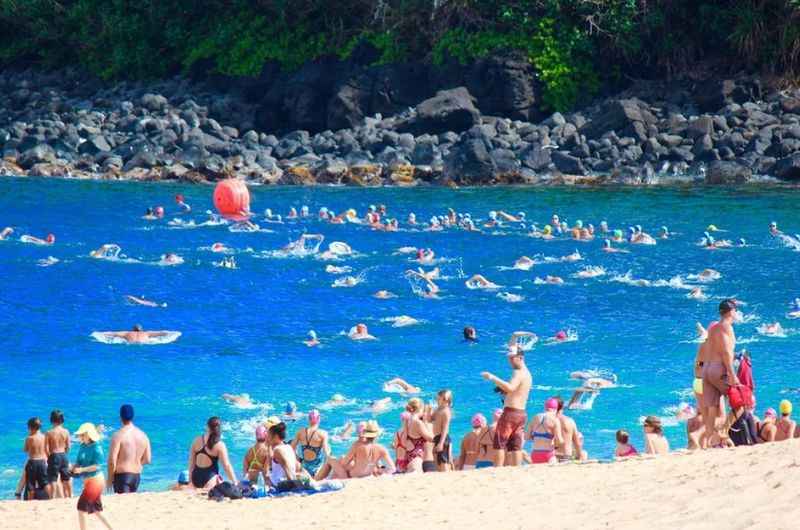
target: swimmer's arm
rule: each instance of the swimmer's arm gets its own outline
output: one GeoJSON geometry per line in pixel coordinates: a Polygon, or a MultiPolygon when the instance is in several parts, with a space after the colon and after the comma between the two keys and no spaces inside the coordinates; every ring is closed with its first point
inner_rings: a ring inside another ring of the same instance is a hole
{"type": "Polygon", "coordinates": [[[170,333],[169,332],[163,331],[155,331],[151,332],[148,332],[148,336],[152,338],[157,337],[161,337],[166,336],[170,333]]]}

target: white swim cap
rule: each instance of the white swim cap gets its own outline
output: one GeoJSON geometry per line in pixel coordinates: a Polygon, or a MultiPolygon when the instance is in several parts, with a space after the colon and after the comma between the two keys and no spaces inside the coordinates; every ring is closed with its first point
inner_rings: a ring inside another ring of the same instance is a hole
{"type": "Polygon", "coordinates": [[[272,212],[270,208],[267,208],[265,211],[265,216],[268,217],[272,217],[272,212]]]}
{"type": "Polygon", "coordinates": [[[317,339],[317,335],[315,331],[314,330],[310,330],[308,333],[308,336],[313,339],[317,339]]]}
{"type": "Polygon", "coordinates": [[[497,217],[497,213],[494,211],[490,211],[489,214],[489,218],[491,219],[495,219],[497,217]]]}

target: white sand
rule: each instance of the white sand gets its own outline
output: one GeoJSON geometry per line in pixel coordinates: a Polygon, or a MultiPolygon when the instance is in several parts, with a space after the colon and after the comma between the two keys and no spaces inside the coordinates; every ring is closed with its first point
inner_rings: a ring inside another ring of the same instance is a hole
{"type": "MultiPolygon", "coordinates": [[[[346,529],[393,530],[443,528],[492,530],[531,529],[682,529],[735,530],[754,527],[773,530],[800,529],[800,440],[751,447],[635,459],[622,463],[544,466],[357,480],[348,482],[344,491],[301,498],[292,498],[212,502],[193,493],[163,493],[104,497],[106,514],[116,529],[305,529],[346,529]],[[709,506],[714,506],[715,515],[708,515],[709,506]]],[[[0,501],[0,529],[77,529],[76,500],[43,502],[0,501]]],[[[90,528],[101,528],[99,521],[90,521],[90,528]]]]}

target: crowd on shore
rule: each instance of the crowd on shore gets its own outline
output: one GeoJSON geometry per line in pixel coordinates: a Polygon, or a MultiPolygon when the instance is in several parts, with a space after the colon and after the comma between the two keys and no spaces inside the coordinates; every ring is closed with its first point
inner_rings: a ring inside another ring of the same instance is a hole
{"type": "MultiPolygon", "coordinates": [[[[519,331],[511,336],[506,355],[512,371],[507,381],[487,371],[481,374],[504,398],[504,408],[495,410],[490,421],[478,412],[471,419],[471,428],[454,451],[450,430],[455,396],[447,389],[438,391],[436,408],[417,397],[409,398],[388,448],[378,442],[383,430],[375,420],[359,423],[349,451],[338,459],[332,452],[329,433],[321,428],[322,415],[316,408],[307,414],[308,423],[289,438],[288,426],[300,418],[291,410],[283,417],[272,416],[254,430],[254,443],[246,452],[238,474],[222,435],[222,421],[218,416],[208,419],[205,432],[193,440],[188,451],[189,470],[180,472],[173,490],[217,491],[220,496],[240,497],[261,483],[273,491],[284,492],[310,489],[326,481],[420,472],[463,471],[487,467],[547,464],[589,460],[577,422],[565,414],[565,403],[559,396],[547,397],[542,411],[527,417],[533,378],[525,363],[524,338],[530,334],[519,331]],[[527,440],[531,442],[530,452],[524,448],[527,440]]],[[[71,436],[64,426],[64,413],[55,409],[50,416],[51,428],[44,434],[40,418],[30,418],[24,448],[28,458],[15,495],[30,500],[72,496],[72,478],[83,478],[83,490],[77,502],[81,528],[85,528],[87,514],[95,514],[106,527],[112,527],[104,516],[101,496],[107,480],[115,494],[137,493],[143,469],[152,460],[149,437],[133,423],[135,409],[127,403],[120,408],[121,428],[112,435],[106,460],[101,445],[103,427],[84,422],[74,433],[81,445],[74,462],[70,465],[71,436]]],[[[792,419],[792,403],[783,399],[778,412],[768,407],[760,420],[755,415],[754,383],[748,355],[736,355],[733,326],[736,321],[737,301],[728,298],[719,304],[719,319],[708,327],[705,340],[700,344],[694,365],[697,408],[687,405],[678,415],[687,421],[687,449],[694,450],[776,442],[800,437],[800,429],[792,419]]],[[[643,422],[645,444],[642,453],[658,455],[670,452],[659,417],[649,415],[643,422]]],[[[624,459],[640,454],[624,430],[616,432],[615,458],[624,459]]],[[[399,379],[397,384],[414,394],[418,389],[399,379]]],[[[348,432],[338,438],[349,439],[348,432]]]]}

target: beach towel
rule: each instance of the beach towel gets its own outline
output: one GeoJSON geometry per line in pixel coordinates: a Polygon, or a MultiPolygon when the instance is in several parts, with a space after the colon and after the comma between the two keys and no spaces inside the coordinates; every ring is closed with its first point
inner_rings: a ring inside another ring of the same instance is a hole
{"type": "Polygon", "coordinates": [[[342,489],[346,486],[342,480],[325,480],[317,482],[310,482],[302,489],[296,489],[281,491],[275,488],[271,488],[267,489],[262,487],[254,488],[248,492],[248,498],[275,498],[297,496],[307,496],[322,493],[334,492],[342,489]]]}

